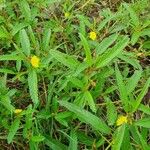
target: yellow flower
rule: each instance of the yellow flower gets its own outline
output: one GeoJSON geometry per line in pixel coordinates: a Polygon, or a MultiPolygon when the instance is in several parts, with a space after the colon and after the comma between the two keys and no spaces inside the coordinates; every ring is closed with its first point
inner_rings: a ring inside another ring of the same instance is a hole
{"type": "Polygon", "coordinates": [[[39,67],[39,63],[40,59],[36,56],[32,56],[31,59],[31,63],[34,68],[35,68],[39,67]]]}
{"type": "Polygon", "coordinates": [[[127,116],[122,116],[118,117],[116,124],[118,126],[122,125],[123,124],[128,122],[127,116]]]}
{"type": "Polygon", "coordinates": [[[22,112],[22,109],[15,109],[14,112],[16,114],[18,114],[22,112]]]}
{"type": "Polygon", "coordinates": [[[96,40],[97,37],[96,32],[92,31],[89,33],[89,35],[90,39],[95,40],[96,40]]]}
{"type": "Polygon", "coordinates": [[[65,18],[67,18],[71,15],[69,14],[71,13],[67,12],[64,14],[65,18]]]}

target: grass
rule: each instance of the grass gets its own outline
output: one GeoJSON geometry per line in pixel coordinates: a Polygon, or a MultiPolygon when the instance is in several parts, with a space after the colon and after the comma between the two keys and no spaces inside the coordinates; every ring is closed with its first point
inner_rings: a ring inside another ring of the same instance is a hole
{"type": "Polygon", "coordinates": [[[80,149],[95,150],[149,150],[150,148],[150,91],[150,60],[150,9],[148,0],[139,0],[130,2],[118,1],[105,1],[101,2],[97,1],[78,1],[68,0],[64,1],[48,0],[18,0],[10,1],[2,0],[0,3],[0,100],[0,149],[19,150],[39,150],[76,150],[80,149]]]}

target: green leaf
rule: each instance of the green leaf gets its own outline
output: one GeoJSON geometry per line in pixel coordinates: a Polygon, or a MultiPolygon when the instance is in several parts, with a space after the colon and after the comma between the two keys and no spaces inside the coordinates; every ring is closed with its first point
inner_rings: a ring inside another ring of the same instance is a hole
{"type": "Polygon", "coordinates": [[[79,34],[81,41],[82,44],[84,48],[86,56],[86,62],[90,65],[92,65],[92,57],[90,48],[88,42],[84,36],[80,33],[79,34]]]}
{"type": "Polygon", "coordinates": [[[146,49],[150,49],[150,41],[145,41],[143,44],[142,48],[146,49]]]}
{"type": "Polygon", "coordinates": [[[79,33],[80,33],[84,36],[86,36],[86,27],[90,28],[92,26],[91,22],[90,22],[88,17],[86,16],[77,14],[77,16],[80,22],[79,29],[79,33]]]}
{"type": "Polygon", "coordinates": [[[132,150],[131,146],[130,135],[129,129],[127,125],[124,132],[124,136],[121,146],[121,150],[132,150]]]}
{"type": "MultiPolygon", "coordinates": [[[[98,139],[98,140],[95,144],[96,148],[98,148],[102,146],[105,142],[105,139],[103,138],[102,138],[98,139]]],[[[92,142],[94,143],[96,141],[92,142]]],[[[91,145],[95,146],[93,144],[91,145]]]]}
{"type": "Polygon", "coordinates": [[[67,150],[67,146],[59,142],[59,141],[52,138],[46,135],[45,138],[46,138],[44,142],[45,142],[45,144],[53,150],[67,150]]]}
{"type": "Polygon", "coordinates": [[[125,125],[124,123],[122,126],[118,127],[117,132],[116,130],[116,134],[114,138],[114,143],[112,147],[112,150],[120,150],[122,142],[123,142],[124,135],[126,126],[125,125]]]}
{"type": "Polygon", "coordinates": [[[79,16],[80,22],[79,31],[84,37],[86,35],[85,26],[84,20],[82,19],[86,19],[82,16],[83,17],[79,16]]]}
{"type": "Polygon", "coordinates": [[[30,7],[27,1],[26,0],[22,0],[18,3],[20,4],[21,11],[26,20],[29,21],[31,20],[31,12],[30,7]]]}
{"type": "Polygon", "coordinates": [[[142,71],[140,70],[136,70],[134,73],[129,79],[126,86],[127,87],[126,91],[127,89],[127,93],[128,95],[133,92],[135,88],[136,88],[139,81],[141,77],[142,73],[142,71]]]}
{"type": "Polygon", "coordinates": [[[140,93],[136,99],[135,103],[134,103],[132,112],[135,112],[138,108],[143,98],[146,94],[150,84],[150,78],[149,78],[142,89],[140,93]]]}
{"type": "Polygon", "coordinates": [[[117,64],[116,63],[115,68],[116,78],[119,92],[119,96],[123,104],[123,106],[126,112],[127,110],[128,112],[128,98],[125,85],[123,81],[123,78],[117,64]]]}
{"type": "Polygon", "coordinates": [[[94,138],[90,138],[92,137],[86,135],[84,132],[80,131],[77,132],[77,137],[80,143],[81,142],[83,144],[88,145],[86,146],[91,146],[93,144],[94,140],[94,138]]]}
{"type": "Polygon", "coordinates": [[[74,112],[79,119],[84,122],[91,125],[94,129],[104,133],[108,134],[110,133],[110,129],[100,117],[98,117],[87,111],[79,107],[74,104],[64,101],[59,101],[60,105],[61,105],[67,108],[69,111],[74,112]]]}
{"type": "Polygon", "coordinates": [[[141,36],[147,36],[145,35],[150,36],[150,28],[145,28],[147,29],[143,29],[141,32],[141,36]]]}
{"type": "Polygon", "coordinates": [[[100,23],[98,27],[98,31],[102,30],[105,26],[106,28],[106,24],[113,19],[114,16],[112,15],[106,18],[102,21],[100,23]]]}
{"type": "Polygon", "coordinates": [[[35,106],[37,106],[39,102],[38,97],[38,86],[37,75],[35,70],[30,70],[30,72],[28,74],[28,83],[30,95],[33,102],[35,106]]]}
{"type": "Polygon", "coordinates": [[[139,120],[138,119],[135,123],[134,121],[134,125],[141,126],[141,127],[150,128],[150,117],[148,118],[143,118],[139,120]]]}
{"type": "Polygon", "coordinates": [[[67,127],[68,127],[67,117],[68,118],[72,116],[72,112],[59,112],[61,113],[57,113],[55,116],[55,119],[61,124],[67,127]]]}
{"type": "Polygon", "coordinates": [[[12,54],[8,55],[0,55],[0,61],[13,60],[22,60],[24,59],[20,56],[12,54]]]}
{"type": "Polygon", "coordinates": [[[147,141],[145,141],[141,134],[139,132],[137,128],[136,129],[136,133],[138,134],[142,147],[143,150],[149,150],[150,148],[150,147],[147,143],[147,141]]]}
{"type": "Polygon", "coordinates": [[[9,135],[8,133],[7,140],[7,141],[9,145],[12,141],[16,133],[19,128],[20,122],[20,118],[16,118],[14,122],[12,124],[9,130],[9,135]]]}
{"type": "Polygon", "coordinates": [[[49,52],[52,57],[56,59],[56,60],[60,62],[64,65],[68,67],[73,70],[75,70],[79,64],[79,62],[75,59],[74,58],[74,57],[68,55],[63,53],[56,50],[50,50],[50,52],[49,52]]]}
{"type": "Polygon", "coordinates": [[[133,31],[135,32],[133,33],[131,39],[131,43],[132,45],[136,44],[138,40],[141,35],[141,32],[137,31],[133,31]]]}
{"type": "Polygon", "coordinates": [[[149,135],[149,128],[141,128],[140,132],[141,130],[141,134],[143,138],[143,139],[147,141],[147,139],[149,135]]]}
{"type": "Polygon", "coordinates": [[[14,36],[16,34],[22,29],[29,25],[28,23],[22,22],[24,23],[19,23],[17,22],[12,28],[12,35],[14,36]]]}
{"type": "Polygon", "coordinates": [[[139,17],[138,17],[136,12],[135,11],[131,6],[132,5],[129,5],[126,3],[123,4],[124,6],[130,14],[131,19],[131,23],[132,22],[134,26],[138,27],[140,23],[139,21],[139,17]]]}
{"type": "Polygon", "coordinates": [[[23,52],[27,55],[26,56],[30,57],[28,56],[30,56],[30,42],[27,34],[25,30],[26,29],[22,29],[20,32],[20,40],[23,52]]]}
{"type": "Polygon", "coordinates": [[[65,119],[56,117],[55,119],[62,125],[66,127],[68,127],[68,123],[65,119]]]}
{"type": "Polygon", "coordinates": [[[9,69],[4,68],[0,68],[0,73],[15,74],[17,74],[15,72],[9,69]]]}
{"type": "Polygon", "coordinates": [[[4,26],[0,26],[0,39],[7,38],[11,37],[10,36],[8,32],[4,26]]]}
{"type": "Polygon", "coordinates": [[[33,142],[41,142],[45,140],[45,137],[43,136],[40,135],[36,136],[32,136],[31,139],[33,142]]]}
{"type": "Polygon", "coordinates": [[[91,110],[96,113],[96,109],[97,111],[96,106],[94,100],[90,92],[89,91],[85,91],[84,94],[84,98],[86,102],[87,102],[90,107],[91,110]]]}
{"type": "Polygon", "coordinates": [[[117,111],[115,106],[111,100],[109,99],[108,98],[106,102],[107,108],[107,113],[108,125],[110,125],[110,126],[115,124],[117,117],[117,111]]]}
{"type": "Polygon", "coordinates": [[[79,78],[73,77],[68,77],[68,80],[76,86],[76,89],[78,87],[82,89],[84,86],[83,82],[82,81],[82,80],[77,79],[79,78]]]}
{"type": "Polygon", "coordinates": [[[42,41],[42,48],[45,52],[47,50],[48,51],[49,50],[49,46],[51,34],[51,29],[50,28],[46,28],[44,32],[43,38],[42,41]]]}
{"type": "Polygon", "coordinates": [[[103,94],[103,95],[107,95],[107,94],[111,93],[117,89],[117,86],[113,85],[113,86],[108,87],[104,93],[103,94]]]}
{"type": "MultiPolygon", "coordinates": [[[[141,71],[141,67],[138,60],[133,57],[125,55],[126,54],[128,54],[124,52],[123,54],[117,56],[117,57],[126,62],[129,64],[130,64],[137,69],[140,69],[141,71]]],[[[128,53],[129,55],[129,52],[128,53]]]]}
{"type": "Polygon", "coordinates": [[[146,114],[150,115],[150,107],[148,106],[146,106],[142,104],[140,104],[138,108],[138,110],[139,110],[145,113],[146,114]]]}
{"type": "Polygon", "coordinates": [[[16,61],[16,68],[19,73],[21,69],[22,62],[23,61],[20,60],[16,61]]]}
{"type": "Polygon", "coordinates": [[[137,144],[140,143],[140,140],[138,135],[136,131],[136,126],[132,125],[129,126],[129,127],[131,135],[133,138],[136,144],[137,142],[137,144]]]}
{"type": "Polygon", "coordinates": [[[28,26],[28,32],[29,30],[28,34],[29,32],[29,36],[31,40],[30,39],[31,42],[29,43],[32,43],[34,48],[35,49],[37,53],[38,55],[39,53],[40,52],[36,50],[40,50],[39,49],[39,44],[38,39],[37,41],[33,30],[31,26],[28,26]]]}
{"type": "Polygon", "coordinates": [[[75,131],[73,130],[71,130],[70,135],[70,141],[68,150],[78,150],[78,146],[77,135],[75,131]]]}
{"type": "Polygon", "coordinates": [[[25,124],[23,130],[23,137],[26,138],[28,137],[28,130],[32,127],[32,123],[33,117],[32,119],[33,114],[32,105],[29,105],[26,111],[25,112],[25,124]]]}
{"type": "Polygon", "coordinates": [[[111,48],[106,52],[98,57],[97,56],[96,63],[96,67],[98,68],[103,67],[107,65],[108,65],[109,62],[113,60],[112,59],[116,57],[126,46],[127,45],[129,40],[127,36],[125,36],[121,39],[120,40],[113,48],[111,48]]]}
{"type": "Polygon", "coordinates": [[[112,34],[112,35],[102,40],[103,41],[99,44],[97,46],[95,50],[97,55],[99,55],[106,51],[108,47],[112,45],[114,43],[118,36],[118,34],[112,34]]]}
{"type": "Polygon", "coordinates": [[[88,68],[88,64],[85,62],[83,62],[79,64],[76,69],[74,74],[72,75],[76,77],[87,68],[88,68]]]}
{"type": "Polygon", "coordinates": [[[0,95],[0,104],[2,104],[6,109],[12,113],[15,109],[13,105],[11,103],[10,97],[6,95],[0,95]]]}

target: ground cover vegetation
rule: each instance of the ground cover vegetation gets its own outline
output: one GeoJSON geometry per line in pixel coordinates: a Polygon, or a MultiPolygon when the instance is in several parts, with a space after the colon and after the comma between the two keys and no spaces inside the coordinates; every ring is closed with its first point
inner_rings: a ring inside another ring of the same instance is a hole
{"type": "Polygon", "coordinates": [[[28,0],[0,0],[0,149],[5,150],[92,150],[150,150],[150,71],[150,0],[143,0],[122,1],[116,0],[101,1],[95,0],[28,0]]]}

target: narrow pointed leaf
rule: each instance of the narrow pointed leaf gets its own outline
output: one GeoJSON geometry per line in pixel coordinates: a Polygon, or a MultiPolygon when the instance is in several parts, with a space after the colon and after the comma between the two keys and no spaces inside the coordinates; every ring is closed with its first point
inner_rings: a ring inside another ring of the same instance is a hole
{"type": "Polygon", "coordinates": [[[90,48],[88,43],[85,37],[80,33],[79,35],[83,46],[85,51],[86,57],[86,61],[90,66],[92,63],[92,57],[90,48]]]}
{"type": "Polygon", "coordinates": [[[109,64],[110,60],[111,62],[113,58],[114,59],[127,45],[129,40],[127,36],[125,36],[121,39],[120,40],[113,48],[111,48],[97,58],[96,63],[96,67],[98,68],[103,67],[109,64]]]}
{"type": "Polygon", "coordinates": [[[30,52],[30,43],[29,38],[27,34],[25,29],[22,29],[20,32],[20,40],[23,52],[27,55],[25,56],[28,56],[29,58],[30,52]]]}
{"type": "Polygon", "coordinates": [[[70,137],[70,141],[68,150],[78,150],[78,146],[77,135],[75,131],[73,130],[71,130],[70,137]]]}
{"type": "Polygon", "coordinates": [[[114,138],[114,143],[112,147],[112,150],[120,150],[121,149],[121,145],[123,141],[125,130],[125,124],[124,124],[118,128],[116,134],[114,138]]]}
{"type": "Polygon", "coordinates": [[[28,75],[28,82],[30,95],[33,102],[37,107],[38,102],[39,104],[38,95],[38,86],[37,75],[35,70],[30,70],[29,74],[28,75]]]}
{"type": "Polygon", "coordinates": [[[97,111],[96,106],[94,100],[90,92],[88,91],[87,90],[84,94],[85,101],[87,102],[90,107],[91,110],[96,113],[96,109],[97,111]]]}
{"type": "Polygon", "coordinates": [[[133,106],[133,112],[135,112],[138,108],[143,98],[146,94],[150,84],[150,78],[149,78],[142,89],[140,93],[136,99],[135,104],[133,106]]]}
{"type": "Polygon", "coordinates": [[[14,137],[16,133],[19,128],[20,120],[20,118],[16,118],[14,122],[12,124],[9,130],[9,133],[7,137],[8,144],[10,144],[13,140],[14,137]]]}
{"type": "Polygon", "coordinates": [[[132,78],[131,76],[127,83],[126,88],[127,86],[127,93],[128,95],[133,92],[135,88],[136,88],[139,81],[141,77],[142,73],[142,71],[140,70],[139,70],[135,71],[135,72],[132,76],[132,78]]]}
{"type": "Polygon", "coordinates": [[[116,78],[119,91],[119,96],[123,104],[125,110],[128,111],[128,97],[126,92],[126,88],[124,83],[123,78],[119,69],[117,65],[115,66],[116,78]]]}
{"type": "Polygon", "coordinates": [[[110,36],[102,40],[103,41],[99,44],[98,45],[96,48],[96,54],[99,55],[106,51],[108,47],[114,43],[118,36],[118,34],[114,34],[110,36]]]}
{"type": "Polygon", "coordinates": [[[91,125],[94,129],[107,134],[110,133],[110,129],[100,117],[98,117],[87,111],[79,107],[74,104],[64,101],[59,101],[60,105],[66,107],[69,111],[74,112],[79,119],[84,122],[91,125]]]}
{"type": "Polygon", "coordinates": [[[143,118],[139,120],[138,119],[135,123],[134,121],[134,125],[140,126],[146,128],[150,128],[150,117],[148,118],[143,118]]]}

